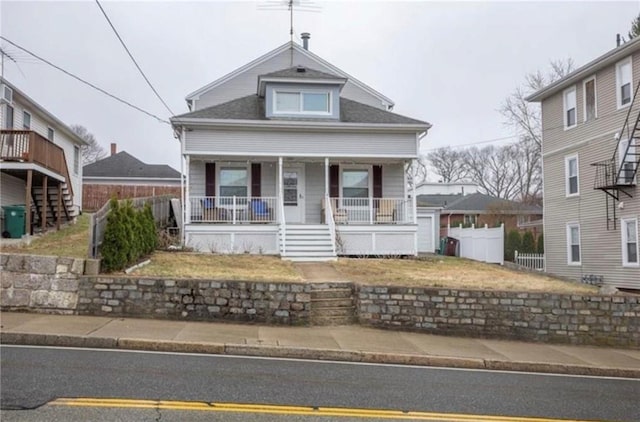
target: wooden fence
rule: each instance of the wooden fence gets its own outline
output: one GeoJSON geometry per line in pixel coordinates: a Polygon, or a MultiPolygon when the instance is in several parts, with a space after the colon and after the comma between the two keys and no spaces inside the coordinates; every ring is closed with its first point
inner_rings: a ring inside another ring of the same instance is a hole
{"type": "MultiPolygon", "coordinates": [[[[100,248],[103,241],[107,223],[107,219],[111,209],[109,201],[91,216],[90,223],[90,231],[88,256],[91,258],[98,258],[100,255],[100,248]]],[[[150,204],[156,225],[160,227],[167,227],[170,217],[170,205],[171,195],[154,197],[129,199],[135,209],[143,208],[146,203],[150,204]]],[[[128,200],[120,200],[119,203],[122,204],[128,200]]]]}
{"type": "Polygon", "coordinates": [[[181,196],[181,190],[180,186],[160,185],[130,185],[114,184],[110,185],[83,183],[83,192],[82,205],[83,211],[90,212],[98,210],[106,204],[114,195],[118,200],[130,198],[144,198],[164,195],[181,196]]]}
{"type": "Polygon", "coordinates": [[[520,253],[516,250],[515,252],[514,261],[516,264],[532,270],[544,271],[545,267],[545,258],[544,254],[532,253],[520,253]]]}
{"type": "Polygon", "coordinates": [[[463,228],[461,224],[459,227],[448,227],[448,236],[459,240],[459,256],[483,262],[504,264],[504,225],[496,228],[490,228],[486,225],[482,228],[476,228],[473,226],[470,228],[463,228]]]}

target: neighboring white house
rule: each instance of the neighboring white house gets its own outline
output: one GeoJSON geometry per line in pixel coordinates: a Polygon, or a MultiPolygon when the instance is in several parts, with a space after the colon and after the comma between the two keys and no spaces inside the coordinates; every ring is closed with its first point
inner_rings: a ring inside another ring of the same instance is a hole
{"type": "Polygon", "coordinates": [[[423,182],[416,187],[416,195],[467,195],[479,192],[478,191],[478,185],[472,183],[466,182],[437,183],[431,182],[423,182]]]}
{"type": "Polygon", "coordinates": [[[29,234],[34,222],[41,229],[72,219],[81,211],[82,197],[82,159],[81,148],[87,143],[67,126],[47,110],[5,79],[0,78],[0,175],[0,205],[25,205],[30,211],[26,213],[26,230],[29,234]]]}
{"type": "Polygon", "coordinates": [[[541,103],[542,109],[544,189],[544,240],[546,267],[548,272],[592,283],[608,284],[621,288],[640,289],[640,251],[639,247],[640,193],[637,182],[637,174],[640,163],[640,100],[637,95],[640,88],[640,36],[610,51],[530,96],[527,100],[541,103]]]}
{"type": "Polygon", "coordinates": [[[336,255],[415,255],[418,251],[416,196],[409,193],[406,168],[418,157],[420,140],[432,125],[390,112],[394,102],[296,43],[287,43],[187,96],[190,112],[170,119],[179,135],[185,166],[184,230],[185,244],[197,249],[229,253],[254,253],[279,254],[287,259],[308,260],[335,259],[336,255]]]}

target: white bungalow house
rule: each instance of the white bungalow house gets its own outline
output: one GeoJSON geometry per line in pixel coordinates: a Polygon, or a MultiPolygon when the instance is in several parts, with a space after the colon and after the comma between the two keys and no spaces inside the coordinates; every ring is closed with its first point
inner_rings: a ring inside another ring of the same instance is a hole
{"type": "Polygon", "coordinates": [[[286,260],[330,260],[339,255],[416,255],[418,248],[418,229],[415,196],[409,192],[406,168],[418,157],[420,140],[432,125],[428,123],[392,113],[393,101],[307,50],[305,38],[305,48],[293,43],[287,43],[187,96],[190,112],[170,119],[179,136],[186,177],[184,193],[184,243],[197,250],[224,253],[250,253],[279,254],[286,260]]]}

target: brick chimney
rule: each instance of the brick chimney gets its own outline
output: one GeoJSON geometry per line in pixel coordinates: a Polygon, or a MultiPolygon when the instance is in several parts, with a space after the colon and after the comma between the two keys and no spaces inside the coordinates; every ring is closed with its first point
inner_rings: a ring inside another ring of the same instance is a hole
{"type": "Polygon", "coordinates": [[[110,144],[111,150],[111,156],[115,155],[117,151],[117,145],[116,143],[112,143],[110,144]]]}

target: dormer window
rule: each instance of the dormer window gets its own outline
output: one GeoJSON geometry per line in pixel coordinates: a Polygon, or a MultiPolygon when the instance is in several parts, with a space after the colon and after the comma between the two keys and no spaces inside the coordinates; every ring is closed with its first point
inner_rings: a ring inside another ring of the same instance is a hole
{"type": "Polygon", "coordinates": [[[331,96],[330,92],[308,91],[286,91],[276,90],[274,98],[274,114],[331,114],[331,96]]]}

